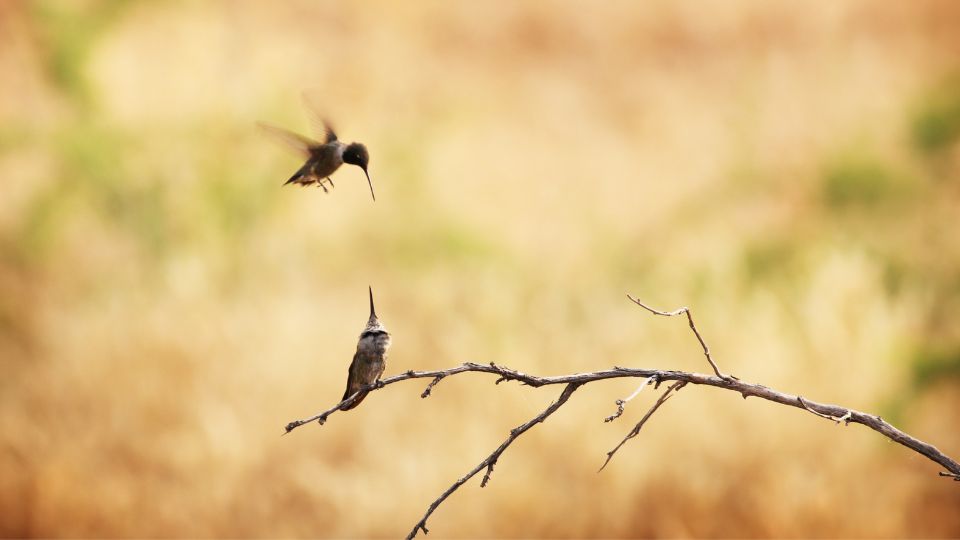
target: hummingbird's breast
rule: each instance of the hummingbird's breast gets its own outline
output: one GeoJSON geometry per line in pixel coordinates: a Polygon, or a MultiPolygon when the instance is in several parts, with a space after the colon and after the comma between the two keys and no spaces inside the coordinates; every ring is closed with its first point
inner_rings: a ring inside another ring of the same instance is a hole
{"type": "Polygon", "coordinates": [[[342,156],[346,145],[338,141],[330,142],[313,148],[311,158],[314,163],[312,173],[321,178],[329,176],[335,172],[343,163],[342,156]]]}
{"type": "Polygon", "coordinates": [[[367,357],[376,357],[385,360],[387,352],[391,343],[391,338],[388,332],[380,332],[363,335],[358,343],[358,352],[367,357]]]}

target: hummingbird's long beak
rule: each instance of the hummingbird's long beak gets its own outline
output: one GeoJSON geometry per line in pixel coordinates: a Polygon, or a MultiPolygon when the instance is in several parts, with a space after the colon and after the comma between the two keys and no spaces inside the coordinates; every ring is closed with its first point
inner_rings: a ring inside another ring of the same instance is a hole
{"type": "Polygon", "coordinates": [[[366,169],[367,168],[363,168],[364,172],[367,178],[371,193],[372,197],[375,202],[375,197],[374,190],[372,186],[372,182],[370,178],[369,174],[366,169]]]}
{"type": "Polygon", "coordinates": [[[375,311],[374,302],[372,294],[372,287],[368,286],[370,306],[370,319],[372,320],[377,318],[375,311]]]}

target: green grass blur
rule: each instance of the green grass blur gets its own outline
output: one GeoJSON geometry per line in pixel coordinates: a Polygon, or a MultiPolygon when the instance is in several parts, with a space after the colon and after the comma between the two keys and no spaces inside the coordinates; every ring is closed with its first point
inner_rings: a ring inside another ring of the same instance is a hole
{"type": "MultiPolygon", "coordinates": [[[[332,406],[342,394],[349,362],[367,316],[366,287],[373,285],[378,313],[395,338],[386,374],[490,361],[540,375],[628,366],[709,371],[684,321],[651,317],[625,299],[628,292],[663,310],[689,305],[721,368],[749,381],[878,414],[956,458],[960,450],[960,89],[960,5],[949,2],[854,2],[809,6],[791,2],[417,3],[14,1],[0,6],[0,537],[394,537],[406,534],[434,498],[558,395],[560,388],[529,389],[479,376],[451,377],[421,401],[422,383],[401,383],[369,396],[361,407],[280,438],[284,423],[332,406]],[[300,159],[257,131],[257,120],[309,134],[303,90],[331,117],[342,140],[366,143],[378,200],[372,204],[362,172],[348,166],[336,174],[333,193],[282,186],[300,159]]],[[[960,491],[932,463],[859,426],[841,427],[796,410],[691,386],[672,399],[599,475],[602,460],[656,397],[644,392],[616,423],[602,422],[638,381],[612,381],[585,386],[550,420],[527,433],[502,457],[487,488],[470,481],[430,519],[431,537],[960,537],[960,491]]]]}

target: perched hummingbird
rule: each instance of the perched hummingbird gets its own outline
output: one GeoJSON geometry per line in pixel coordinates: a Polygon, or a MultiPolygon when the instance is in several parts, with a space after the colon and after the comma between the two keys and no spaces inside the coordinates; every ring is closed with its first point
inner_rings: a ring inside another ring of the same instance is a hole
{"type": "MultiPolygon", "coordinates": [[[[349,368],[347,386],[342,400],[345,400],[365,386],[369,386],[377,382],[385,369],[387,351],[391,344],[391,337],[379,320],[375,312],[372,289],[369,287],[370,311],[369,318],[365,328],[359,338],[357,349],[349,368]]],[[[356,407],[368,393],[364,391],[354,404],[340,408],[345,411],[356,407]]]]}
{"type": "Polygon", "coordinates": [[[375,197],[371,179],[367,170],[369,159],[368,151],[364,145],[356,142],[348,144],[339,141],[334,131],[328,122],[321,118],[324,134],[324,142],[319,142],[281,128],[262,123],[257,124],[264,130],[285,142],[303,155],[307,160],[303,165],[284,185],[292,183],[307,186],[315,183],[328,192],[325,182],[329,182],[330,186],[334,186],[330,176],[344,163],[360,166],[366,175],[374,202],[375,197]]]}

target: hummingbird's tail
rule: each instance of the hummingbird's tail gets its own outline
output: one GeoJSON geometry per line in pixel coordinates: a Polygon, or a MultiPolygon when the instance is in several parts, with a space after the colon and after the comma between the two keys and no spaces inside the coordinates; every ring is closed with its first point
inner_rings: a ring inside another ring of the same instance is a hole
{"type": "MultiPolygon", "coordinates": [[[[361,403],[368,393],[365,391],[361,392],[357,400],[351,404],[344,406],[339,409],[342,411],[347,411],[352,409],[361,403]]],[[[345,400],[353,394],[348,387],[341,401],[345,400]]]]}
{"type": "Polygon", "coordinates": [[[307,164],[305,164],[283,184],[286,185],[295,182],[304,176],[308,172],[309,168],[307,164]]]}

